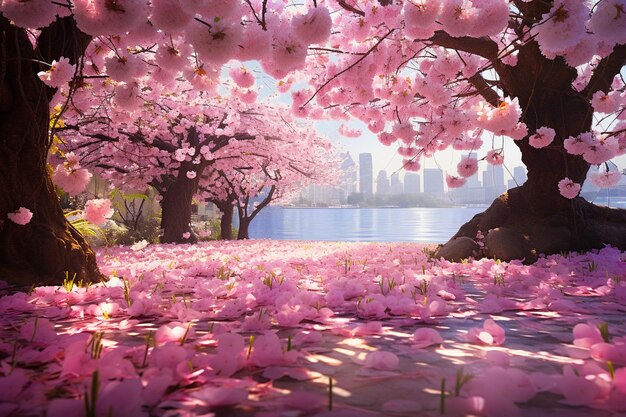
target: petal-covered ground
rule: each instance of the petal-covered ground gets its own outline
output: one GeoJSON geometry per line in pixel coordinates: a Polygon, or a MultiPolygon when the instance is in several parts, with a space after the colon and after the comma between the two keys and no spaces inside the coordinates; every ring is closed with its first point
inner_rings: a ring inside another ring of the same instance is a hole
{"type": "Polygon", "coordinates": [[[68,280],[65,286],[34,288],[29,294],[5,289],[0,302],[0,416],[277,416],[465,416],[608,416],[626,413],[626,255],[610,248],[591,254],[548,257],[531,266],[487,260],[454,264],[430,259],[421,245],[401,243],[392,244],[258,241],[110,248],[99,253],[100,266],[110,281],[86,287],[68,280]]]}

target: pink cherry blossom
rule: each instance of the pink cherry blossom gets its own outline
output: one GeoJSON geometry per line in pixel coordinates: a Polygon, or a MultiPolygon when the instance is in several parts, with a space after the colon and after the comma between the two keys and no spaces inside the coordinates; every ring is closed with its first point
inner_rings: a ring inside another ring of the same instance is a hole
{"type": "Polygon", "coordinates": [[[616,171],[607,171],[601,172],[591,173],[591,180],[593,184],[601,188],[610,188],[618,184],[621,178],[620,172],[616,171]]]}
{"type": "Polygon", "coordinates": [[[626,30],[624,29],[626,21],[623,11],[626,6],[623,0],[611,0],[598,4],[589,22],[589,26],[591,30],[609,44],[619,44],[626,43],[626,30]]]}
{"type": "Polygon", "coordinates": [[[476,327],[469,329],[467,336],[468,340],[488,345],[500,345],[504,343],[505,339],[505,333],[504,328],[500,326],[492,319],[486,319],[482,328],[476,328],[476,327]]]}
{"type": "Polygon", "coordinates": [[[392,371],[397,369],[399,365],[399,359],[396,355],[391,352],[385,351],[374,351],[367,354],[364,360],[364,366],[367,367],[385,371],[392,371]]]}
{"type": "Polygon", "coordinates": [[[504,157],[502,151],[503,150],[489,150],[485,158],[488,163],[492,165],[502,165],[504,162],[504,157]]]}
{"type": "Polygon", "coordinates": [[[549,145],[553,140],[555,136],[555,132],[554,129],[547,127],[542,127],[537,130],[535,134],[529,137],[529,144],[535,148],[543,148],[549,145]]]}
{"type": "Polygon", "coordinates": [[[29,223],[33,216],[33,213],[28,209],[24,207],[20,207],[19,209],[14,212],[7,214],[8,219],[15,223],[19,225],[25,225],[29,223]]]}
{"type": "Polygon", "coordinates": [[[463,177],[454,176],[446,174],[446,183],[448,187],[453,188],[457,188],[461,187],[466,184],[467,178],[463,177]]]}
{"type": "Polygon", "coordinates": [[[53,60],[48,70],[38,73],[39,78],[47,85],[54,88],[63,87],[73,78],[76,66],[69,63],[69,58],[62,57],[57,61],[53,60]]]}
{"type": "Polygon", "coordinates": [[[88,221],[93,224],[100,225],[106,222],[114,214],[114,210],[112,207],[112,202],[108,199],[92,199],[85,202],[84,218],[88,221]]]}
{"type": "Polygon", "coordinates": [[[327,40],[331,32],[332,21],[330,16],[329,11],[326,7],[313,7],[315,8],[310,8],[306,15],[302,15],[294,17],[291,22],[294,31],[300,39],[302,41],[308,44],[313,44],[322,43],[327,40]]]}
{"type": "Polygon", "coordinates": [[[474,175],[478,170],[478,162],[476,158],[469,156],[461,160],[457,166],[457,171],[461,177],[470,177],[474,175]]]}
{"type": "Polygon", "coordinates": [[[424,348],[429,346],[443,343],[443,339],[439,333],[435,330],[431,328],[427,327],[423,327],[416,330],[413,335],[413,340],[412,345],[420,348],[424,348]]]}
{"type": "Polygon", "coordinates": [[[580,192],[581,186],[580,184],[574,182],[568,178],[563,178],[565,179],[560,180],[558,184],[559,191],[562,196],[566,198],[571,199],[575,198],[578,194],[580,192]]]}
{"type": "Polygon", "coordinates": [[[580,323],[573,327],[574,345],[582,347],[589,348],[598,343],[602,343],[604,341],[599,330],[597,325],[584,323],[580,323]]]}
{"type": "Polygon", "coordinates": [[[63,163],[58,165],[55,170],[53,175],[53,179],[55,183],[71,196],[75,196],[83,192],[91,178],[92,174],[86,169],[81,167],[77,159],[71,151],[65,155],[67,159],[63,163]]]}

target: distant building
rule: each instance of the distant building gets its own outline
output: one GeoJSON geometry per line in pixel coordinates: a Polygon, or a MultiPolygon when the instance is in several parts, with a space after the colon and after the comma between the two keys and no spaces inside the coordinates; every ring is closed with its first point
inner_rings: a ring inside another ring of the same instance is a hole
{"type": "Polygon", "coordinates": [[[444,189],[443,170],[436,168],[425,168],[424,171],[424,193],[433,194],[439,195],[444,193],[444,189]]]}
{"type": "Polygon", "coordinates": [[[390,194],[395,195],[402,194],[403,192],[403,185],[400,179],[399,172],[396,172],[391,175],[390,184],[390,194]]]}
{"type": "Polygon", "coordinates": [[[373,170],[372,153],[360,153],[359,156],[359,192],[363,194],[369,195],[373,194],[373,170]]]}
{"type": "MultiPolygon", "coordinates": [[[[527,175],[525,167],[521,166],[518,166],[514,168],[513,174],[515,186],[520,186],[524,183],[525,183],[527,179],[527,175]]],[[[510,186],[509,186],[509,188],[514,188],[510,186]]]]}
{"type": "Polygon", "coordinates": [[[421,192],[420,175],[412,172],[410,172],[405,174],[404,179],[404,194],[417,194],[421,192]]]}
{"type": "Polygon", "coordinates": [[[483,187],[485,190],[485,197],[487,201],[493,200],[494,199],[506,191],[506,187],[504,181],[504,170],[502,165],[494,165],[488,164],[487,169],[483,173],[483,187]]]}
{"type": "Polygon", "coordinates": [[[340,201],[342,204],[346,202],[347,198],[349,195],[357,192],[357,169],[356,165],[349,152],[345,152],[347,153],[341,155],[343,159],[341,164],[342,178],[340,186],[341,191],[340,194],[340,201]]]}
{"type": "Polygon", "coordinates": [[[376,184],[377,184],[376,189],[376,193],[382,195],[389,194],[390,190],[390,185],[386,170],[381,170],[378,174],[376,184]]]}

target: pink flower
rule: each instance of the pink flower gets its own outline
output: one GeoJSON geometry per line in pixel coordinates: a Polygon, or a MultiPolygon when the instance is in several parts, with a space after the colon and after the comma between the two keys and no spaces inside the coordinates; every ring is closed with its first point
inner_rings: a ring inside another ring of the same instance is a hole
{"type": "Polygon", "coordinates": [[[91,199],[86,202],[85,207],[84,214],[84,218],[88,221],[93,224],[99,225],[104,223],[113,215],[114,211],[111,206],[112,202],[108,199],[91,199]]]}
{"type": "Polygon", "coordinates": [[[591,180],[593,184],[601,188],[609,188],[614,186],[618,184],[621,178],[621,173],[618,171],[606,171],[602,172],[591,173],[591,180]]]}
{"type": "Polygon", "coordinates": [[[315,7],[309,9],[306,15],[295,16],[291,21],[292,27],[294,31],[301,41],[308,44],[320,44],[324,42],[330,37],[332,22],[329,11],[326,7],[315,7]]]}
{"type": "Polygon", "coordinates": [[[592,101],[592,105],[596,112],[607,113],[612,113],[618,110],[620,106],[620,94],[617,90],[609,93],[605,93],[604,91],[597,91],[593,96],[592,101]]]}
{"type": "Polygon", "coordinates": [[[542,127],[537,130],[535,134],[529,137],[529,143],[532,147],[537,148],[542,148],[548,146],[553,140],[555,136],[555,132],[554,129],[547,127],[542,127]]]}
{"type": "Polygon", "coordinates": [[[66,156],[66,161],[56,167],[53,177],[55,183],[71,196],[75,196],[83,192],[92,176],[92,175],[86,168],[81,168],[77,160],[74,158],[72,153],[68,153],[66,156]]]}
{"type": "Polygon", "coordinates": [[[183,337],[192,337],[194,332],[193,328],[185,324],[178,322],[172,322],[168,324],[160,326],[155,335],[156,342],[160,344],[168,342],[176,342],[180,343],[183,337]]]}
{"type": "Polygon", "coordinates": [[[195,171],[188,171],[186,172],[186,176],[188,179],[192,179],[196,178],[196,174],[197,175],[195,171]]]}
{"type": "Polygon", "coordinates": [[[504,343],[505,339],[505,330],[492,319],[486,319],[482,328],[472,328],[468,330],[467,337],[468,341],[473,342],[477,342],[488,345],[500,345],[504,343]]]}
{"type": "Polygon", "coordinates": [[[46,27],[55,20],[57,14],[60,16],[66,16],[69,11],[67,7],[55,6],[46,1],[4,0],[0,5],[3,15],[12,21],[19,27],[30,28],[36,29],[46,27]]]}
{"type": "Polygon", "coordinates": [[[564,367],[563,377],[560,380],[559,386],[565,399],[563,402],[567,404],[576,406],[585,405],[589,405],[594,402],[600,393],[600,388],[591,380],[586,379],[584,376],[579,376],[570,365],[564,367]]]}
{"type": "Polygon", "coordinates": [[[283,355],[282,346],[277,335],[273,333],[266,333],[266,334],[259,336],[254,339],[252,350],[250,357],[250,361],[257,366],[264,367],[274,365],[279,365],[283,364],[283,355]]]}
{"type": "Polygon", "coordinates": [[[580,347],[589,348],[598,343],[604,342],[599,329],[597,325],[582,323],[578,323],[573,329],[573,338],[574,336],[573,344],[580,347]]]}
{"type": "Polygon", "coordinates": [[[494,165],[502,165],[504,162],[504,157],[502,153],[502,150],[489,150],[486,156],[486,160],[489,164],[494,165]]]}
{"type": "Polygon", "coordinates": [[[211,22],[211,28],[197,22],[192,22],[187,30],[187,36],[202,59],[206,62],[215,65],[222,65],[232,58],[238,53],[239,45],[243,39],[242,26],[234,23],[230,24],[226,21],[222,20],[217,22],[211,22]]]}
{"type": "Polygon", "coordinates": [[[33,216],[33,213],[28,209],[24,207],[20,207],[17,211],[7,214],[8,219],[15,223],[19,225],[25,225],[29,223],[33,216]]]}
{"type": "Polygon", "coordinates": [[[344,124],[339,125],[338,133],[341,135],[347,137],[354,138],[358,137],[362,135],[362,131],[358,129],[351,129],[344,124]]]}
{"type": "Polygon", "coordinates": [[[185,240],[190,238],[191,237],[191,233],[189,232],[185,232],[182,234],[182,238],[185,239],[185,240]]]}
{"type": "Polygon", "coordinates": [[[57,61],[53,60],[48,71],[43,71],[38,73],[39,78],[47,85],[54,88],[58,88],[65,85],[73,78],[75,70],[75,66],[70,64],[68,58],[62,57],[57,61]]]}
{"type": "Polygon", "coordinates": [[[439,344],[443,344],[443,339],[439,333],[435,330],[427,327],[423,327],[416,330],[413,335],[413,345],[419,348],[424,348],[432,345],[439,344]]]}
{"type": "Polygon", "coordinates": [[[594,8],[594,12],[589,21],[589,27],[599,38],[611,45],[616,44],[621,44],[626,43],[626,14],[623,13],[625,7],[623,0],[612,0],[598,3],[594,8]]]}
{"type": "Polygon", "coordinates": [[[209,386],[189,394],[194,398],[200,401],[206,406],[215,407],[234,405],[243,403],[247,400],[248,396],[247,390],[243,388],[226,386],[214,387],[209,386]]]}
{"type": "Polygon", "coordinates": [[[389,371],[397,369],[399,365],[399,359],[396,355],[391,352],[385,351],[374,351],[368,353],[365,358],[364,362],[364,366],[369,368],[373,368],[379,370],[389,371]]]}
{"type": "Polygon", "coordinates": [[[234,80],[237,85],[242,88],[249,88],[253,86],[255,82],[255,78],[253,74],[244,67],[241,66],[230,69],[229,72],[230,77],[234,80]]]}
{"type": "Polygon", "coordinates": [[[562,196],[566,198],[571,199],[575,198],[578,194],[581,188],[580,184],[574,182],[568,178],[563,178],[558,184],[559,191],[562,196]]]}
{"type": "Polygon", "coordinates": [[[453,176],[446,174],[446,182],[448,187],[453,188],[458,188],[463,186],[466,182],[466,178],[463,177],[453,176]]]}
{"type": "Polygon", "coordinates": [[[410,159],[405,159],[402,164],[402,168],[407,171],[412,172],[416,172],[420,170],[421,166],[418,158],[414,158],[410,159]]]}
{"type": "Polygon", "coordinates": [[[470,156],[464,158],[458,163],[457,167],[457,171],[461,177],[470,177],[475,174],[478,170],[478,163],[477,159],[470,156]]]}
{"type": "Polygon", "coordinates": [[[603,362],[610,361],[616,364],[626,365],[626,344],[622,343],[618,344],[602,343],[597,343],[590,347],[590,354],[593,359],[603,362]]]}

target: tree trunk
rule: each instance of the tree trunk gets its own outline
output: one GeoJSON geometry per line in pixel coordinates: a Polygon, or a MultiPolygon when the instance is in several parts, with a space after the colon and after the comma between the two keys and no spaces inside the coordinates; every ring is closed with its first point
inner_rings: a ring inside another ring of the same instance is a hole
{"type": "Polygon", "coordinates": [[[26,286],[34,284],[60,284],[65,276],[76,277],[76,281],[91,282],[100,280],[103,276],[98,269],[94,253],[84,239],[67,221],[60,206],[59,200],[47,169],[47,155],[50,145],[48,130],[49,120],[49,99],[54,92],[43,84],[36,75],[41,69],[35,61],[43,59],[48,62],[64,54],[74,62],[83,52],[89,41],[87,36],[77,30],[70,18],[61,19],[40,33],[37,53],[23,30],[12,25],[5,17],[0,15],[0,69],[0,196],[0,278],[16,284],[26,286]],[[15,211],[21,207],[28,208],[33,214],[31,221],[23,226],[8,220],[7,214],[15,211]],[[56,44],[50,41],[57,36],[56,44]]]}
{"type": "Polygon", "coordinates": [[[517,97],[524,112],[522,120],[528,126],[529,136],[542,126],[553,128],[557,132],[554,142],[546,148],[538,149],[529,146],[528,137],[515,142],[522,152],[522,159],[528,170],[528,181],[521,186],[510,190],[501,196],[483,213],[477,215],[462,227],[449,243],[457,237],[467,237],[475,239],[479,230],[486,236],[484,254],[494,256],[502,253],[501,246],[516,245],[515,240],[524,248],[526,261],[532,261],[539,253],[550,254],[572,251],[585,251],[609,244],[626,251],[626,210],[597,207],[580,197],[570,200],[561,195],[558,188],[558,182],[566,177],[582,185],[591,166],[582,157],[568,154],[563,145],[564,140],[571,136],[575,137],[591,130],[593,110],[588,97],[572,88],[572,82],[576,77],[576,71],[565,64],[562,58],[549,60],[542,56],[536,43],[531,42],[520,49],[517,67],[509,67],[501,64],[494,66],[500,76],[502,88],[508,96],[517,97]],[[509,239],[489,239],[489,231],[497,228],[506,229],[509,239]]]}
{"type": "Polygon", "coordinates": [[[162,203],[161,201],[162,211],[161,227],[163,231],[161,238],[161,243],[197,243],[198,240],[191,228],[192,200],[198,186],[198,180],[199,176],[202,171],[199,167],[188,162],[184,162],[179,169],[176,178],[168,178],[165,184],[157,189],[164,189],[162,203]],[[191,170],[198,171],[198,176],[193,179],[187,178],[186,173],[191,170]]]}
{"type": "Polygon", "coordinates": [[[231,201],[212,201],[218,208],[222,213],[220,221],[220,236],[221,240],[233,240],[232,225],[234,213],[234,207],[231,201]]]}
{"type": "Polygon", "coordinates": [[[239,226],[237,238],[239,240],[249,239],[249,226],[251,222],[251,218],[244,217],[240,217],[239,220],[239,226]]]}

